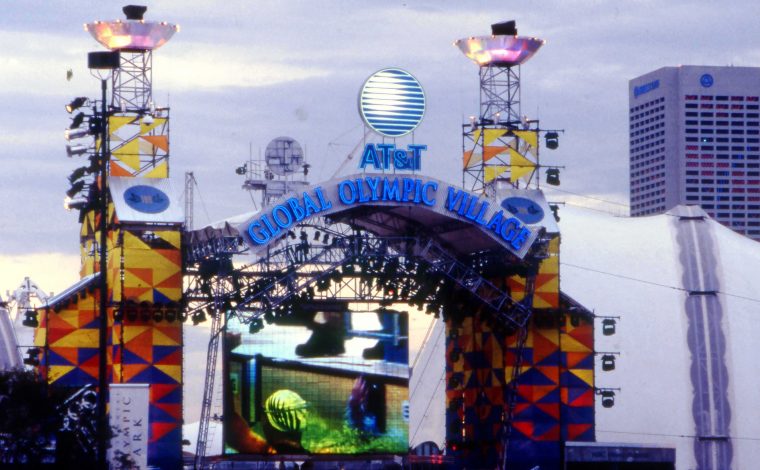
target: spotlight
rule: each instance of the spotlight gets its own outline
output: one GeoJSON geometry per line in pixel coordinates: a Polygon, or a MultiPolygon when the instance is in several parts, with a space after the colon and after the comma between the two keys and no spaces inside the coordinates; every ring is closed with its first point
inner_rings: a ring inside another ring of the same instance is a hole
{"type": "Polygon", "coordinates": [[[66,197],[64,200],[64,208],[68,211],[76,209],[82,209],[88,206],[89,200],[85,198],[81,197],[75,198],[66,197]]]}
{"type": "Polygon", "coordinates": [[[82,167],[75,169],[68,178],[68,179],[72,184],[89,173],[91,169],[90,167],[82,167]]]}
{"type": "Polygon", "coordinates": [[[259,318],[253,319],[249,326],[249,332],[250,334],[254,334],[260,331],[264,326],[263,320],[259,318]]]}
{"type": "Polygon", "coordinates": [[[460,354],[459,350],[455,349],[453,350],[452,350],[449,356],[450,361],[454,363],[458,361],[460,357],[460,354]]]}
{"type": "Polygon", "coordinates": [[[611,371],[615,369],[615,356],[611,354],[604,354],[601,358],[601,362],[602,370],[605,371],[611,371]]]}
{"type": "Polygon", "coordinates": [[[448,389],[453,389],[457,388],[461,385],[461,381],[459,377],[456,375],[452,374],[451,378],[449,380],[448,385],[448,389]]]}
{"type": "Polygon", "coordinates": [[[166,308],[164,313],[164,317],[167,322],[173,322],[179,318],[179,314],[177,309],[177,305],[175,302],[171,302],[166,308]]]}
{"type": "Polygon", "coordinates": [[[551,168],[546,171],[546,183],[553,186],[560,186],[560,180],[559,178],[560,172],[558,168],[551,168]]]}
{"type": "Polygon", "coordinates": [[[73,183],[71,188],[66,192],[66,194],[69,198],[73,198],[75,194],[79,193],[83,189],[85,185],[85,181],[78,181],[74,183],[73,183]]]}
{"type": "Polygon", "coordinates": [[[545,137],[546,147],[553,150],[558,148],[559,145],[558,140],[558,133],[554,131],[551,131],[546,133],[545,137]]]}
{"type": "Polygon", "coordinates": [[[39,327],[39,322],[37,316],[37,312],[31,309],[24,312],[24,319],[22,323],[23,326],[28,327],[35,328],[39,327]]]}
{"type": "Polygon", "coordinates": [[[137,307],[133,301],[128,301],[125,305],[125,315],[126,319],[130,322],[136,322],[138,317],[137,313],[137,307]]]}
{"type": "Polygon", "coordinates": [[[140,320],[144,322],[148,322],[151,318],[152,308],[151,303],[147,301],[142,301],[144,302],[140,302],[138,310],[139,312],[140,320]]]}
{"type": "Polygon", "coordinates": [[[614,406],[614,399],[615,395],[614,391],[610,390],[601,390],[600,394],[602,398],[602,406],[605,408],[610,408],[614,406]]]}
{"type": "Polygon", "coordinates": [[[78,97],[74,99],[71,102],[65,106],[66,111],[70,114],[77,109],[78,109],[84,105],[88,102],[88,98],[84,97],[78,97]]]}
{"type": "Polygon", "coordinates": [[[241,166],[236,169],[236,174],[239,175],[245,175],[247,171],[247,164],[241,166]]]}
{"type": "Polygon", "coordinates": [[[603,335],[608,336],[614,335],[616,331],[616,321],[611,318],[607,318],[602,321],[602,329],[603,335]]]}
{"type": "Polygon", "coordinates": [[[89,129],[66,129],[64,132],[64,136],[67,141],[71,141],[73,139],[77,139],[88,136],[91,133],[89,129]]]}
{"type": "Polygon", "coordinates": [[[88,147],[83,145],[77,144],[73,144],[75,145],[67,145],[66,148],[67,156],[70,158],[76,155],[81,155],[87,153],[88,149],[88,147]]]}
{"type": "Polygon", "coordinates": [[[39,360],[40,348],[31,348],[27,350],[27,357],[23,359],[23,364],[34,367],[41,365],[39,360]]]}
{"type": "Polygon", "coordinates": [[[193,325],[198,325],[198,324],[206,321],[206,316],[203,310],[200,310],[192,315],[191,319],[193,323],[193,325]]]}
{"type": "Polygon", "coordinates": [[[556,222],[559,222],[560,220],[560,216],[558,215],[559,207],[557,204],[550,204],[549,206],[552,213],[556,222]]]}
{"type": "Polygon", "coordinates": [[[85,115],[83,112],[81,112],[77,114],[72,118],[72,122],[69,128],[71,129],[75,129],[79,127],[82,123],[84,121],[85,115]]]}

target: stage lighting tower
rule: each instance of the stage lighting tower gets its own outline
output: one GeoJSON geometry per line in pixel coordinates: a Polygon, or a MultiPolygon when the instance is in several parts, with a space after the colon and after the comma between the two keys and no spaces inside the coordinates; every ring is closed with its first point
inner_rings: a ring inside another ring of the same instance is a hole
{"type": "Polygon", "coordinates": [[[118,71],[112,75],[112,105],[122,111],[146,111],[152,106],[152,51],[164,45],[180,28],[176,25],[164,22],[145,21],[143,17],[147,7],[134,5],[129,5],[122,8],[127,20],[95,21],[84,25],[85,31],[89,32],[98,42],[110,50],[120,52],[121,62],[118,71]]]}
{"type": "MultiPolygon", "coordinates": [[[[107,414],[107,403],[109,387],[108,341],[110,294],[108,276],[108,237],[112,228],[108,223],[108,210],[110,202],[109,181],[112,176],[168,177],[168,138],[163,127],[168,126],[168,109],[156,110],[152,100],[152,50],[166,43],[179,28],[166,22],[150,22],[142,19],[147,7],[132,5],[122,8],[127,20],[97,21],[86,24],[84,29],[109,50],[88,53],[88,69],[101,81],[101,100],[94,102],[87,132],[75,132],[86,116],[73,123],[67,134],[67,138],[78,138],[90,134],[96,136],[92,159],[93,167],[82,168],[82,174],[94,174],[95,202],[75,195],[86,185],[84,181],[73,178],[69,207],[97,211],[98,226],[90,241],[98,247],[99,297],[99,312],[98,345],[99,349],[97,413],[98,417],[97,468],[108,468],[107,450],[110,439],[107,414]],[[112,83],[110,104],[107,99],[107,81],[112,83]],[[120,128],[131,128],[130,133],[114,134],[120,128]],[[125,169],[124,161],[139,162],[125,169]],[[143,139],[148,145],[140,145],[139,139],[143,139]]],[[[87,98],[79,97],[68,104],[65,109],[71,113],[90,102],[87,98]]],[[[66,147],[69,156],[85,153],[89,148],[77,145],[66,147]]]]}
{"type": "Polygon", "coordinates": [[[168,137],[169,109],[155,106],[152,94],[152,59],[153,51],[167,43],[178,30],[179,26],[165,22],[148,21],[143,18],[148,7],[133,5],[123,7],[126,20],[95,21],[84,25],[84,29],[108,50],[119,53],[120,63],[110,79],[112,83],[109,120],[111,147],[110,175],[158,178],[167,178],[169,170],[168,164],[169,150],[168,137]]]}
{"type": "Polygon", "coordinates": [[[492,24],[492,35],[460,39],[454,43],[466,56],[478,65],[480,84],[480,116],[471,116],[469,122],[463,125],[463,184],[475,192],[488,193],[497,181],[506,181],[515,187],[520,187],[520,181],[525,180],[526,187],[537,168],[538,133],[537,122],[526,119],[520,112],[520,66],[532,57],[546,41],[538,38],[518,36],[515,20],[492,24]]]}

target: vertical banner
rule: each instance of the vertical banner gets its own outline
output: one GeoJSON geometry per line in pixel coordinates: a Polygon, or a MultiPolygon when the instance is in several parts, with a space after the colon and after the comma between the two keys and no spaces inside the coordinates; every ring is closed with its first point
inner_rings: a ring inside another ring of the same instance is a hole
{"type": "Polygon", "coordinates": [[[147,459],[149,435],[149,384],[110,384],[110,426],[113,433],[108,457],[112,469],[147,469],[147,459]]]}

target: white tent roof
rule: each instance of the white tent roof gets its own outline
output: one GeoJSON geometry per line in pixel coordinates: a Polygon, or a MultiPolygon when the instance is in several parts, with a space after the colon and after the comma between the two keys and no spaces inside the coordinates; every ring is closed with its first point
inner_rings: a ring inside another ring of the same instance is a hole
{"type": "Polygon", "coordinates": [[[707,465],[711,468],[753,468],[760,457],[760,409],[756,406],[760,380],[760,366],[753,357],[755,340],[760,334],[760,283],[760,244],[735,233],[709,218],[698,208],[679,208],[662,215],[638,218],[622,218],[566,206],[560,211],[562,240],[561,263],[561,289],[600,316],[620,316],[616,335],[604,337],[597,322],[596,351],[620,352],[614,372],[596,371],[596,387],[620,388],[613,408],[602,408],[598,403],[596,413],[597,441],[655,444],[675,447],[679,468],[694,468],[707,465]],[[705,453],[695,456],[695,441],[705,453]],[[732,447],[728,454],[718,449],[727,446],[732,447]]]}

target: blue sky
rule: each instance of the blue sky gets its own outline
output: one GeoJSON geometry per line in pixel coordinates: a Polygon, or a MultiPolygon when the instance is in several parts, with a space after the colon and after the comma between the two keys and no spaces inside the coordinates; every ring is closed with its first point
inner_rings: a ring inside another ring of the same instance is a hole
{"type": "MultiPolygon", "coordinates": [[[[561,190],[625,204],[628,196],[627,83],[631,78],[662,66],[689,64],[750,66],[760,64],[755,22],[760,9],[756,2],[614,1],[287,1],[148,1],[146,19],[179,23],[182,31],[154,54],[154,99],[158,105],[171,105],[171,173],[179,188],[185,171],[193,171],[200,186],[196,193],[195,223],[204,223],[252,210],[250,196],[240,189],[243,180],[233,172],[252,153],[257,156],[271,139],[284,134],[296,138],[306,149],[313,182],[329,178],[363,134],[355,100],[363,81],[380,67],[399,66],[413,73],[425,88],[429,104],[426,116],[414,139],[429,145],[422,171],[444,180],[461,181],[461,122],[478,111],[478,70],[452,44],[455,39],[490,33],[490,23],[516,18],[520,34],[544,38],[548,42],[522,69],[522,113],[541,120],[542,127],[564,129],[559,150],[542,152],[542,162],[564,166],[561,190]]],[[[0,226],[0,293],[12,288],[29,274],[47,290],[60,290],[77,277],[78,229],[77,213],[64,211],[62,203],[69,173],[81,163],[65,156],[63,132],[70,122],[62,106],[76,96],[97,96],[99,87],[86,68],[86,52],[102,49],[81,27],[91,20],[122,18],[122,3],[77,0],[65,2],[6,1],[0,21],[0,157],[0,205],[5,221],[0,226]],[[51,252],[68,262],[47,263],[51,252]],[[65,79],[68,68],[75,74],[70,82],[65,79]]],[[[618,212],[624,207],[557,192],[549,197],[618,212]]]]}

